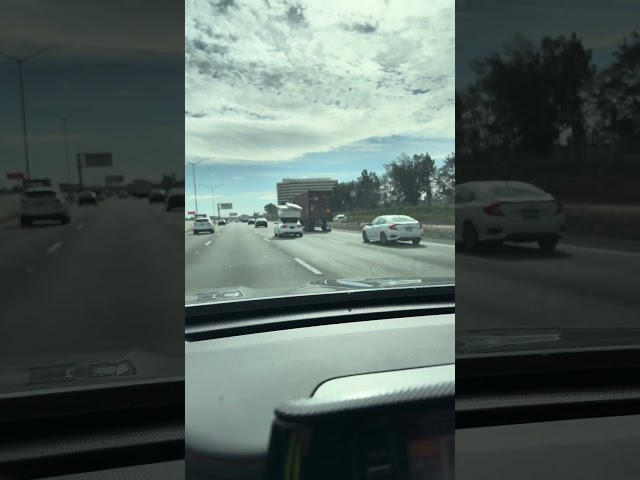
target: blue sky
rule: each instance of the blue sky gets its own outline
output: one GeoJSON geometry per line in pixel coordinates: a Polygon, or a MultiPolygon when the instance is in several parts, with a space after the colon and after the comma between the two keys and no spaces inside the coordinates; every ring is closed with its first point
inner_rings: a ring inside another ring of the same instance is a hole
{"type": "MultiPolygon", "coordinates": [[[[72,160],[77,152],[113,152],[114,168],[87,170],[85,180],[89,183],[103,183],[106,174],[123,174],[126,179],[141,178],[159,180],[163,172],[181,174],[184,144],[184,52],[183,28],[175,15],[183,15],[180,2],[145,0],[134,2],[115,0],[106,5],[75,0],[48,2],[44,0],[9,0],[3,7],[4,16],[0,33],[0,50],[17,58],[45,46],[68,43],[68,48],[49,51],[23,64],[32,177],[51,177],[55,183],[67,181],[67,173],[61,120],[50,114],[67,115],[78,110],[91,109],[68,120],[72,160]],[[113,35],[114,30],[122,33],[117,37],[113,35]]],[[[9,184],[4,174],[8,171],[25,171],[17,65],[0,57],[0,157],[2,161],[0,188],[9,184]]],[[[72,173],[72,181],[78,181],[75,167],[72,173]]]]}
{"type": "MultiPolygon", "coordinates": [[[[356,179],[364,168],[380,175],[384,173],[384,165],[396,159],[403,152],[411,155],[415,153],[429,153],[438,163],[454,150],[455,144],[451,140],[433,139],[417,140],[399,137],[392,137],[382,139],[373,139],[351,148],[347,147],[324,153],[311,153],[303,157],[286,162],[230,162],[225,164],[204,162],[196,166],[196,189],[198,196],[198,208],[200,212],[209,214],[214,208],[215,203],[232,203],[237,214],[250,214],[261,211],[267,203],[277,203],[276,183],[287,177],[298,178],[329,177],[339,181],[348,181],[356,179]]],[[[192,166],[186,165],[185,172],[187,195],[187,211],[195,210],[195,201],[193,197],[193,185],[192,166]]],[[[192,162],[198,161],[193,157],[192,162]]]]}
{"type": "MultiPolygon", "coordinates": [[[[217,201],[233,203],[238,214],[261,210],[265,204],[276,201],[276,183],[286,177],[330,177],[340,181],[356,179],[364,168],[382,174],[384,165],[402,154],[429,153],[435,158],[443,158],[454,150],[455,21],[453,1],[392,0],[300,2],[296,8],[286,0],[256,0],[232,1],[190,0],[186,5],[185,36],[185,156],[187,160],[210,159],[196,167],[199,209],[212,211],[211,191],[202,187],[224,184],[213,193],[217,201]]],[[[187,210],[195,209],[190,166],[186,166],[187,210]]]]}

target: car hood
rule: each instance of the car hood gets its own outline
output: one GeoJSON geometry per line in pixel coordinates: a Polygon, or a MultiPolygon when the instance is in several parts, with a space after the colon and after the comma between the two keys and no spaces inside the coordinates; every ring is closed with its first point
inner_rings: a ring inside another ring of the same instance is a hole
{"type": "Polygon", "coordinates": [[[81,355],[68,355],[21,362],[0,367],[0,396],[16,394],[22,395],[28,392],[47,391],[54,389],[68,389],[83,388],[111,383],[139,383],[143,381],[154,381],[171,378],[184,378],[184,355],[170,357],[139,350],[89,353],[81,355]]]}
{"type": "Polygon", "coordinates": [[[474,330],[456,330],[456,354],[457,358],[479,355],[492,355],[504,353],[525,353],[582,349],[610,348],[640,348],[640,328],[502,328],[498,329],[474,330]]]}
{"type": "Polygon", "coordinates": [[[355,279],[330,279],[315,281],[299,287],[270,288],[266,289],[257,289],[244,286],[204,289],[186,293],[185,306],[229,301],[238,301],[249,299],[303,295],[319,293],[354,291],[372,289],[388,289],[425,287],[443,285],[453,285],[456,280],[452,277],[383,277],[379,278],[355,279]]]}

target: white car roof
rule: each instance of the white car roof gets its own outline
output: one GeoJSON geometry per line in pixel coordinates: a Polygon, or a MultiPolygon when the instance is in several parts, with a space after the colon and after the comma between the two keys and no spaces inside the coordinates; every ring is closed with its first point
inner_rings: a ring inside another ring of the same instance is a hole
{"type": "Polygon", "coordinates": [[[383,215],[380,217],[387,219],[400,217],[404,217],[413,221],[417,221],[416,219],[408,215],[402,214],[392,214],[390,215],[383,215]]]}
{"type": "Polygon", "coordinates": [[[477,181],[467,182],[456,185],[456,187],[471,187],[476,188],[487,189],[495,187],[511,186],[518,187],[527,187],[536,189],[541,190],[540,188],[530,183],[520,181],[506,180],[501,180],[497,181],[496,180],[492,181],[477,181]]]}
{"type": "Polygon", "coordinates": [[[50,192],[59,193],[59,191],[56,187],[46,186],[42,186],[38,187],[28,187],[25,192],[25,193],[36,192],[50,192]]]}

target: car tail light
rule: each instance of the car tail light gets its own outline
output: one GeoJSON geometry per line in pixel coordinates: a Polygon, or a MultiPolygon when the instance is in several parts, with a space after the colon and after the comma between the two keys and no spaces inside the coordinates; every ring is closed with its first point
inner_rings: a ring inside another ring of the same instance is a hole
{"type": "Polygon", "coordinates": [[[560,214],[563,210],[563,207],[561,202],[557,201],[555,201],[556,207],[556,214],[560,214]]]}
{"type": "Polygon", "coordinates": [[[484,208],[485,213],[489,215],[498,216],[504,216],[504,214],[501,209],[501,203],[498,202],[485,207],[484,208]]]}
{"type": "Polygon", "coordinates": [[[397,226],[395,224],[391,224],[390,226],[389,224],[389,229],[393,230],[397,230],[397,226]]]}

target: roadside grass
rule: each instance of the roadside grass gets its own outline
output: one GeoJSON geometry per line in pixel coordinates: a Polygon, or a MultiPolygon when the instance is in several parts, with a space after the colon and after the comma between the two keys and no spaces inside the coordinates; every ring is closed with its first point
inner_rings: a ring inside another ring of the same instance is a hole
{"type": "Polygon", "coordinates": [[[371,221],[376,217],[382,215],[396,214],[407,215],[414,218],[422,223],[426,225],[454,225],[455,217],[454,205],[448,205],[446,206],[434,206],[430,208],[426,206],[392,206],[373,210],[349,212],[334,212],[346,214],[349,223],[367,223],[371,221]]]}

